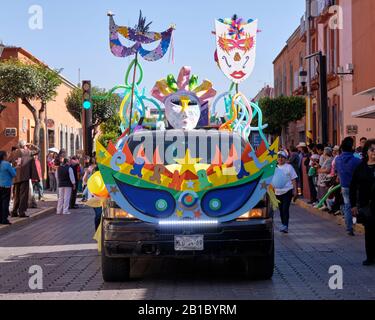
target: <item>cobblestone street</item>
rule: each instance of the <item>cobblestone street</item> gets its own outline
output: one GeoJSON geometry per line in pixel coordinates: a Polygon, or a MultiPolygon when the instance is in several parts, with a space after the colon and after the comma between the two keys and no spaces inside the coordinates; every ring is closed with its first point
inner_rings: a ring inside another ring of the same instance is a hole
{"type": "Polygon", "coordinates": [[[292,210],[291,233],[287,235],[276,234],[276,269],[272,281],[255,281],[245,280],[242,267],[233,263],[191,259],[183,260],[161,259],[152,260],[148,259],[132,261],[132,279],[129,283],[105,284],[102,279],[100,261],[93,235],[94,215],[89,209],[76,210],[71,216],[51,215],[0,236],[0,299],[166,299],[231,299],[235,300],[254,299],[375,299],[375,267],[363,267],[361,263],[364,258],[364,236],[358,234],[354,239],[347,236],[344,229],[331,221],[321,219],[294,205],[292,210]],[[344,290],[331,290],[328,285],[330,277],[329,269],[333,264],[343,267],[344,283],[344,290]],[[28,284],[30,276],[29,268],[34,265],[40,265],[43,270],[43,290],[30,291],[28,284]]]}

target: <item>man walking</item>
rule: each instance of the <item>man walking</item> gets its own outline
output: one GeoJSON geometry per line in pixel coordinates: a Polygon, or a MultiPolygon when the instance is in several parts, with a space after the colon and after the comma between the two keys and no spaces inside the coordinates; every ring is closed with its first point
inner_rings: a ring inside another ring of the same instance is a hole
{"type": "Polygon", "coordinates": [[[74,176],[73,169],[70,167],[68,159],[63,159],[62,165],[58,169],[57,174],[58,172],[58,184],[59,192],[57,210],[57,214],[62,214],[66,215],[70,214],[69,209],[70,201],[72,192],[76,187],[76,181],[74,176]]]}
{"type": "Polygon", "coordinates": [[[40,149],[36,146],[31,144],[27,144],[25,141],[21,140],[18,144],[18,148],[13,152],[10,158],[10,162],[15,163],[17,168],[16,176],[14,180],[14,202],[13,209],[11,215],[13,218],[18,216],[23,218],[27,217],[26,213],[28,206],[29,194],[29,190],[30,180],[32,176],[32,166],[33,156],[39,153],[40,149]]]}
{"type": "Polygon", "coordinates": [[[353,174],[356,168],[361,164],[361,160],[354,156],[354,140],[350,137],[346,137],[343,141],[341,146],[342,154],[338,156],[335,162],[336,169],[341,185],[342,194],[344,202],[342,210],[344,214],[345,218],[346,226],[348,235],[354,236],[353,225],[353,219],[351,210],[350,193],[350,187],[352,180],[353,174]]]}

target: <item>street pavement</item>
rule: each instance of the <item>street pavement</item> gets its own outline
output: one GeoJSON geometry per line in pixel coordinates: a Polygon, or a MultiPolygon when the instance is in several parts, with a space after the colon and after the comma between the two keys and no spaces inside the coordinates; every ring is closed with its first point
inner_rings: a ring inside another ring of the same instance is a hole
{"type": "MultiPolygon", "coordinates": [[[[195,300],[209,299],[216,300],[260,300],[267,299],[282,300],[297,299],[352,300],[375,299],[375,267],[363,267],[361,263],[364,259],[364,235],[358,235],[354,238],[347,236],[344,228],[331,221],[320,218],[297,206],[292,206],[290,232],[287,236],[276,232],[276,267],[273,279],[268,281],[253,281],[245,279],[242,265],[234,262],[214,261],[203,259],[139,259],[132,262],[132,280],[126,283],[104,283],[101,274],[100,258],[97,251],[96,243],[93,239],[94,229],[94,214],[92,209],[84,208],[74,210],[72,215],[65,216],[49,215],[22,227],[0,235],[0,299],[62,299],[79,300],[83,299],[166,300],[182,299],[195,300]],[[29,289],[29,268],[36,265],[43,269],[43,290],[33,290],[29,289]],[[330,290],[329,282],[333,274],[329,273],[330,266],[341,266],[343,273],[343,290],[330,290]]],[[[279,225],[278,214],[276,220],[276,229],[279,225]]]]}

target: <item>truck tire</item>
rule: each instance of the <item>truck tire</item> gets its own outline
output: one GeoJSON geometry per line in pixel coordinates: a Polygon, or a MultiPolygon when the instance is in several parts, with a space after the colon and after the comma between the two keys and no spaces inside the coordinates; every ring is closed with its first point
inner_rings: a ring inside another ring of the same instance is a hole
{"type": "Polygon", "coordinates": [[[271,253],[265,256],[259,257],[246,257],[245,261],[246,265],[246,275],[248,279],[257,280],[270,280],[273,276],[275,264],[274,259],[274,244],[272,247],[271,253]]]}
{"type": "Polygon", "coordinates": [[[103,239],[104,239],[103,235],[104,233],[102,228],[101,262],[102,266],[102,277],[105,282],[122,282],[130,280],[130,258],[111,258],[106,256],[104,246],[103,247],[104,242],[103,239]]]}
{"type": "Polygon", "coordinates": [[[130,278],[130,258],[112,258],[106,257],[102,251],[102,274],[104,282],[119,282],[128,281],[130,278]]]}

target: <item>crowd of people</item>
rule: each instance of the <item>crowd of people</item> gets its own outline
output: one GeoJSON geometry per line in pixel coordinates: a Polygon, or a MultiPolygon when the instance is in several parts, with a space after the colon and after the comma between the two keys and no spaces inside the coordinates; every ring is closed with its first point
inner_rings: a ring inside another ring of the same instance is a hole
{"type": "MultiPolygon", "coordinates": [[[[355,222],[364,224],[367,259],[363,262],[365,266],[375,264],[375,140],[361,139],[359,148],[355,149],[353,138],[347,137],[342,141],[341,146],[327,146],[312,143],[308,145],[301,143],[296,147],[285,150],[281,150],[278,154],[278,165],[272,183],[279,205],[282,226],[280,230],[283,234],[289,232],[289,210],[292,201],[303,194],[304,189],[303,176],[307,176],[310,199],[309,204],[335,215],[344,215],[347,234],[355,237],[353,226],[355,222]]],[[[10,224],[8,216],[25,218],[27,209],[36,205],[35,194],[42,201],[44,192],[42,170],[39,158],[40,151],[37,146],[22,141],[9,153],[0,150],[0,224],[10,224]],[[13,210],[9,212],[10,202],[13,197],[13,210]]],[[[47,168],[48,174],[47,185],[51,192],[57,192],[58,197],[57,214],[68,215],[73,210],[78,208],[76,203],[78,192],[82,193],[82,203],[93,197],[86,186],[90,176],[98,170],[95,157],[83,156],[76,156],[68,157],[63,148],[60,152],[52,152],[47,155],[47,168]]],[[[101,211],[99,207],[95,212],[95,229],[100,225],[101,211]]]]}
{"type": "Polygon", "coordinates": [[[289,208],[292,200],[302,195],[304,187],[303,182],[304,172],[308,178],[308,188],[310,195],[310,205],[334,215],[343,215],[345,220],[347,235],[354,236],[354,223],[360,223],[364,225],[365,229],[366,250],[367,258],[362,264],[366,266],[375,264],[375,140],[360,139],[360,147],[355,149],[353,137],[347,137],[342,141],[341,146],[328,146],[312,143],[308,145],[301,143],[296,147],[280,151],[278,155],[278,165],[272,183],[278,200],[282,226],[280,231],[288,234],[289,220],[289,208]]]}
{"type": "MultiPolygon", "coordinates": [[[[8,217],[14,217],[27,218],[27,208],[37,208],[37,200],[44,201],[44,178],[42,172],[42,166],[39,158],[40,150],[36,145],[29,144],[24,141],[19,141],[18,145],[13,148],[11,152],[0,151],[0,207],[1,213],[0,220],[0,224],[7,225],[11,224],[8,217]],[[9,211],[11,200],[13,200],[12,212],[9,211]]],[[[56,191],[58,197],[57,214],[69,215],[71,210],[78,209],[77,200],[77,196],[78,192],[83,192],[83,202],[89,197],[87,187],[87,182],[92,173],[97,170],[95,157],[83,156],[76,156],[68,157],[66,152],[63,148],[60,152],[50,152],[47,157],[47,174],[46,185],[50,192],[55,193],[56,191]]]]}

